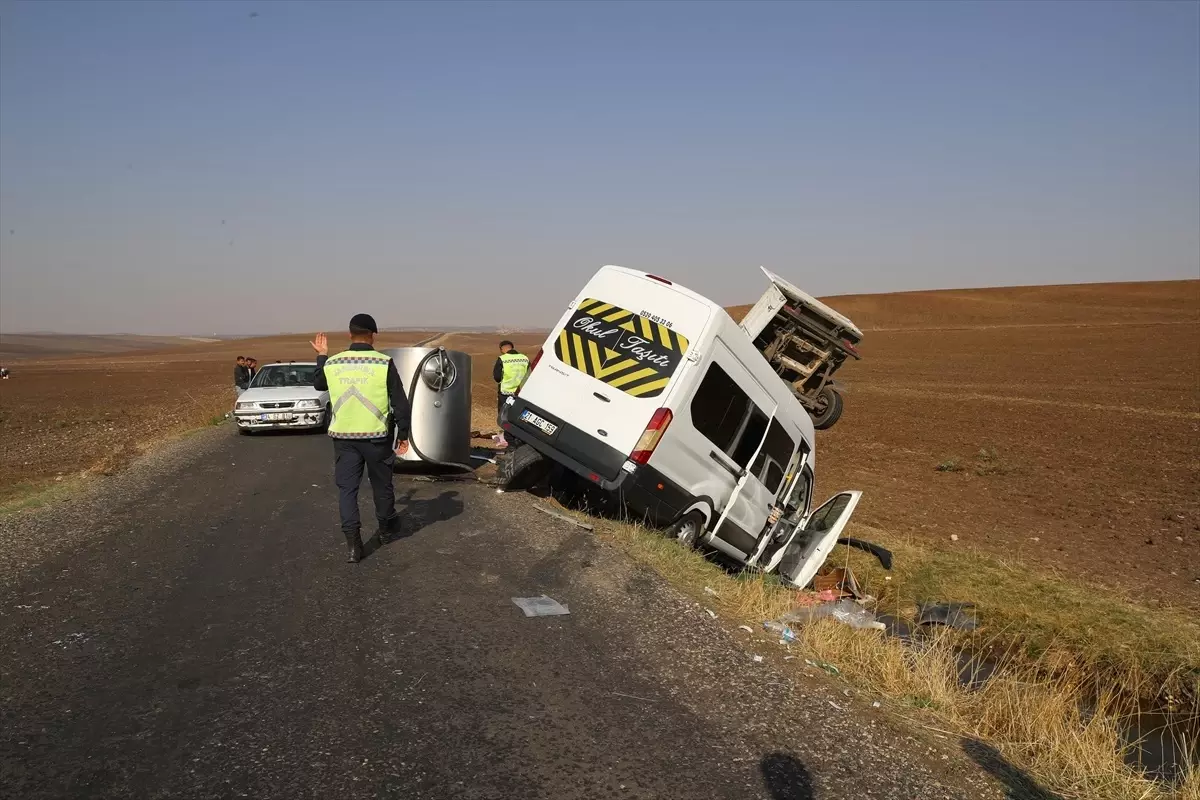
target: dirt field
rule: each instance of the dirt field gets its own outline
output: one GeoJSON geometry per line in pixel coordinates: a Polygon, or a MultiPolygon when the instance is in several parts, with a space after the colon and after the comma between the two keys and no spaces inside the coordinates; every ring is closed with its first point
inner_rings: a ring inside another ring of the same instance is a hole
{"type": "Polygon", "coordinates": [[[864,328],[863,360],[846,366],[840,375],[848,385],[845,416],[832,430],[818,435],[818,497],[849,487],[866,491],[856,519],[949,547],[975,547],[1123,588],[1135,597],[1200,608],[1200,281],[936,292],[833,298],[828,302],[864,328]]]}
{"type": "MultiPolygon", "coordinates": [[[[111,356],[91,356],[30,359],[19,362],[10,380],[0,382],[0,503],[46,484],[82,471],[110,472],[151,446],[159,439],[220,419],[233,407],[232,370],[237,354],[254,355],[262,365],[273,360],[311,360],[315,356],[304,334],[245,340],[199,343],[111,356]]],[[[379,347],[396,347],[428,338],[429,332],[383,333],[379,347]]],[[[331,348],[344,343],[333,335],[331,348]]]]}
{"type": "MultiPolygon", "coordinates": [[[[1136,597],[1200,609],[1200,281],[979,290],[833,298],[829,302],[865,329],[862,361],[849,364],[840,375],[848,386],[843,421],[818,437],[818,496],[853,487],[867,492],[855,519],[946,547],[979,548],[1121,588],[1136,597]]],[[[160,438],[223,415],[232,404],[232,357],[242,352],[267,360],[312,357],[304,335],[190,345],[124,355],[22,361],[18,377],[0,385],[0,501],[82,469],[113,469],[160,438]]],[[[475,429],[495,430],[495,387],[490,373],[499,338],[510,338],[531,357],[543,339],[539,334],[447,334],[440,343],[474,354],[475,429]]],[[[399,346],[428,338],[426,333],[384,334],[380,347],[399,346]]]]}

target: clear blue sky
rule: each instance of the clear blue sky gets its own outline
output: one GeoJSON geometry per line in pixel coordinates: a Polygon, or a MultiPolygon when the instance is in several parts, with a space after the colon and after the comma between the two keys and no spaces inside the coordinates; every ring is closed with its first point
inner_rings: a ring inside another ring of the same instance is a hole
{"type": "Polygon", "coordinates": [[[1200,5],[1193,2],[600,3],[17,2],[0,0],[0,329],[87,332],[265,332],[342,327],[352,312],[367,310],[388,325],[549,324],[596,267],[610,262],[657,271],[725,303],[752,300],[764,288],[756,266],[763,263],[817,294],[991,285],[1200,277],[1200,5]]]}

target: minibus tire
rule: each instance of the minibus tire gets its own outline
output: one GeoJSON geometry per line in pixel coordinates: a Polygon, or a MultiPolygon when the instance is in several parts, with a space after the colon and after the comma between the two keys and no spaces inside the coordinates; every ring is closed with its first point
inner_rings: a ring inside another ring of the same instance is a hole
{"type": "Polygon", "coordinates": [[[682,546],[688,549],[695,549],[698,545],[700,539],[703,535],[706,524],[706,519],[700,511],[692,511],[674,522],[666,531],[666,535],[674,539],[682,546]]]}
{"type": "Polygon", "coordinates": [[[530,489],[548,475],[552,464],[530,445],[524,444],[502,458],[500,471],[503,488],[507,491],[518,491],[530,489]]]}
{"type": "Polygon", "coordinates": [[[820,396],[826,400],[826,404],[824,410],[817,414],[812,415],[814,428],[818,430],[824,430],[832,427],[839,419],[843,411],[843,400],[841,394],[831,387],[827,386],[821,391],[820,396]]]}

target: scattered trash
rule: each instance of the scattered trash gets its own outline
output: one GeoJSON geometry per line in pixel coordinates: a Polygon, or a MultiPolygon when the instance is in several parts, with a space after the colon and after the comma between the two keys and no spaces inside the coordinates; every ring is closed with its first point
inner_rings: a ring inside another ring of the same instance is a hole
{"type": "Polygon", "coordinates": [[[841,711],[843,710],[842,708],[832,701],[827,701],[831,707],[832,706],[835,710],[841,711]]]}
{"type": "Polygon", "coordinates": [[[972,631],[978,628],[978,623],[975,613],[975,604],[969,603],[955,602],[951,603],[919,603],[917,609],[917,625],[939,624],[959,630],[972,631]]]}
{"type": "Polygon", "coordinates": [[[753,634],[753,630],[750,626],[746,625],[742,625],[738,626],[740,630],[743,630],[749,634],[753,634]]]}
{"type": "Polygon", "coordinates": [[[522,609],[526,617],[535,617],[565,615],[570,613],[568,608],[550,597],[543,595],[539,597],[517,598],[511,598],[512,602],[522,609]]]}
{"type": "Polygon", "coordinates": [[[959,538],[956,534],[952,534],[950,537],[951,541],[956,542],[959,538]]]}
{"type": "Polygon", "coordinates": [[[777,621],[763,621],[763,628],[768,631],[779,635],[781,641],[790,643],[796,641],[798,637],[787,625],[777,621]]]}
{"type": "Polygon", "coordinates": [[[833,676],[840,676],[841,674],[839,669],[834,665],[825,662],[821,662],[805,659],[805,663],[810,666],[824,670],[827,673],[833,676]]]}
{"type": "Polygon", "coordinates": [[[709,615],[709,617],[715,620],[717,617],[716,613],[710,609],[705,608],[705,612],[709,615]]]}
{"type": "Polygon", "coordinates": [[[315,488],[320,488],[318,484],[312,484],[312,487],[315,488]]]}
{"type": "Polygon", "coordinates": [[[710,587],[706,586],[704,588],[704,592],[709,595],[714,596],[719,596],[718,592],[710,587]]]}
{"type": "Polygon", "coordinates": [[[871,704],[873,708],[879,708],[881,707],[881,703],[879,701],[875,701],[871,704]]]}
{"type": "Polygon", "coordinates": [[[864,595],[853,574],[849,569],[840,567],[833,567],[815,575],[812,583],[813,589],[820,594],[828,591],[834,593],[834,599],[845,598],[862,598],[864,595]]]}
{"type": "Polygon", "coordinates": [[[647,702],[653,703],[658,701],[653,699],[641,697],[614,691],[611,693],[615,696],[647,702]]]}
{"type": "Polygon", "coordinates": [[[493,465],[497,463],[495,459],[489,457],[478,455],[471,455],[470,458],[493,464],[493,465]]]}
{"type": "Polygon", "coordinates": [[[763,656],[756,654],[752,655],[752,661],[755,663],[761,663],[763,660],[763,656]]]}
{"type": "Polygon", "coordinates": [[[1040,542],[1040,537],[1030,537],[1030,541],[1035,542],[1035,543],[1040,542]]]}
{"type": "Polygon", "coordinates": [[[567,515],[559,513],[553,510],[539,504],[535,504],[534,507],[543,513],[588,531],[593,531],[594,527],[589,524],[581,522],[567,515]]]}
{"type": "Polygon", "coordinates": [[[831,618],[858,629],[886,630],[886,625],[878,620],[873,612],[848,599],[844,599],[812,607],[798,607],[780,617],[780,622],[805,624],[824,618],[831,618]]]}

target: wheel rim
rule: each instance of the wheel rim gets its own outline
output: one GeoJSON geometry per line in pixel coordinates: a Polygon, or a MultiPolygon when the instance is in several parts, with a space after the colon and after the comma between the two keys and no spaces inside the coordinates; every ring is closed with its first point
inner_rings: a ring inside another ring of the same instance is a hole
{"type": "Polygon", "coordinates": [[[676,536],[677,541],[682,544],[688,545],[692,545],[698,540],[698,525],[694,519],[688,519],[682,522],[676,536]]]}

